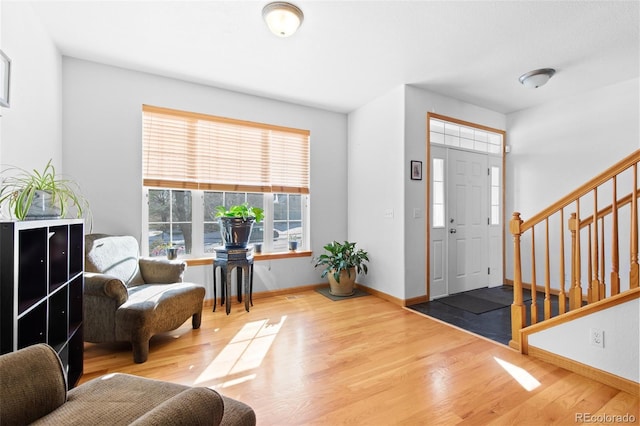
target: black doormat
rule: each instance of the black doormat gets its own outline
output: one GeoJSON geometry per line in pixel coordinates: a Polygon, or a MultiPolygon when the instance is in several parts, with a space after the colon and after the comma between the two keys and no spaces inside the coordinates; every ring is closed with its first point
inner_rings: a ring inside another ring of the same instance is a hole
{"type": "Polygon", "coordinates": [[[319,293],[328,298],[334,301],[336,301],[354,298],[371,295],[370,294],[360,289],[356,288],[353,295],[347,296],[335,296],[330,293],[330,286],[320,287],[314,289],[319,293]]]}
{"type": "Polygon", "coordinates": [[[510,305],[474,296],[468,293],[461,293],[439,299],[437,301],[444,304],[476,314],[480,314],[509,306],[510,305]]]}

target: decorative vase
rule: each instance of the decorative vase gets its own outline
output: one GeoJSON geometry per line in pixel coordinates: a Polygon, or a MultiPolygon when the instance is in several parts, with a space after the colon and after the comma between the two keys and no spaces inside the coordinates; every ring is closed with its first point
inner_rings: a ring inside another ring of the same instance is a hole
{"type": "Polygon", "coordinates": [[[239,218],[233,217],[220,217],[219,220],[221,236],[225,246],[227,249],[242,248],[246,248],[249,240],[255,218],[250,218],[244,219],[240,217],[239,218]]]}
{"type": "Polygon", "coordinates": [[[25,218],[29,220],[37,220],[44,219],[61,218],[61,213],[60,208],[53,203],[52,195],[48,192],[43,190],[38,190],[34,192],[34,196],[25,218]]]}
{"type": "Polygon", "coordinates": [[[346,270],[341,271],[339,278],[340,278],[339,282],[336,281],[333,276],[333,272],[331,272],[327,275],[330,286],[330,294],[337,296],[350,296],[354,294],[355,290],[356,268],[349,268],[349,272],[346,270]]]}

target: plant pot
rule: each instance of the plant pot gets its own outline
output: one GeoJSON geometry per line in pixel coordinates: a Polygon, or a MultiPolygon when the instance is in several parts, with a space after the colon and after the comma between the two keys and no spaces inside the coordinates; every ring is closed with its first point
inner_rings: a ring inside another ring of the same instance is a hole
{"type": "Polygon", "coordinates": [[[262,252],[262,243],[254,243],[254,252],[258,254],[262,252]]]}
{"type": "Polygon", "coordinates": [[[237,218],[233,217],[220,217],[219,219],[221,236],[225,246],[227,249],[242,248],[246,248],[250,237],[254,221],[254,218],[247,218],[245,221],[242,217],[237,218]]]}
{"type": "Polygon", "coordinates": [[[295,251],[296,249],[297,251],[298,243],[297,241],[289,241],[289,250],[295,251]]]}
{"type": "Polygon", "coordinates": [[[166,249],[167,254],[167,258],[170,260],[173,260],[177,258],[178,252],[178,248],[174,247],[170,247],[166,249]]]}
{"type": "Polygon", "coordinates": [[[34,196],[25,218],[29,220],[35,220],[55,218],[61,218],[61,212],[59,207],[53,203],[51,194],[49,192],[41,190],[34,191],[34,196]]]}
{"type": "Polygon", "coordinates": [[[350,296],[354,294],[355,288],[356,272],[356,268],[352,268],[349,270],[350,274],[345,270],[341,271],[339,283],[333,278],[333,272],[331,272],[327,275],[330,286],[330,294],[337,296],[350,296]]]}

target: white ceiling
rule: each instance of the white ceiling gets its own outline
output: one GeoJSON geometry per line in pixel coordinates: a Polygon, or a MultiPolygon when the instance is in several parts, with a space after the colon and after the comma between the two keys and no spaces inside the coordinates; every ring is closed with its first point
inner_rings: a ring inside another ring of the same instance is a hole
{"type": "Polygon", "coordinates": [[[279,38],[271,34],[262,20],[261,11],[267,1],[62,1],[43,0],[30,2],[63,55],[69,56],[325,109],[340,112],[349,112],[401,85],[408,84],[504,113],[508,113],[636,77],[640,69],[639,1],[344,1],[294,0],[304,13],[304,24],[291,38],[279,38]],[[532,69],[553,67],[558,71],[547,85],[538,89],[526,89],[517,81],[520,75],[532,69]]]}

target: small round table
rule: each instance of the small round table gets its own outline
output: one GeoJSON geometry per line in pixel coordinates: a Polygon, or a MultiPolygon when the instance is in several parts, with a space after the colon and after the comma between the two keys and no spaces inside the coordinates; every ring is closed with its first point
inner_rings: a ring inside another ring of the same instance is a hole
{"type": "Polygon", "coordinates": [[[245,308],[248,313],[250,309],[249,306],[253,306],[252,299],[253,275],[253,253],[251,248],[227,248],[223,246],[214,248],[216,255],[213,264],[213,283],[214,299],[213,310],[215,313],[217,301],[216,292],[217,283],[216,276],[217,268],[221,268],[221,304],[226,304],[226,314],[230,314],[231,304],[231,275],[234,268],[237,269],[237,293],[238,301],[242,303],[242,284],[244,280],[245,308]]]}

